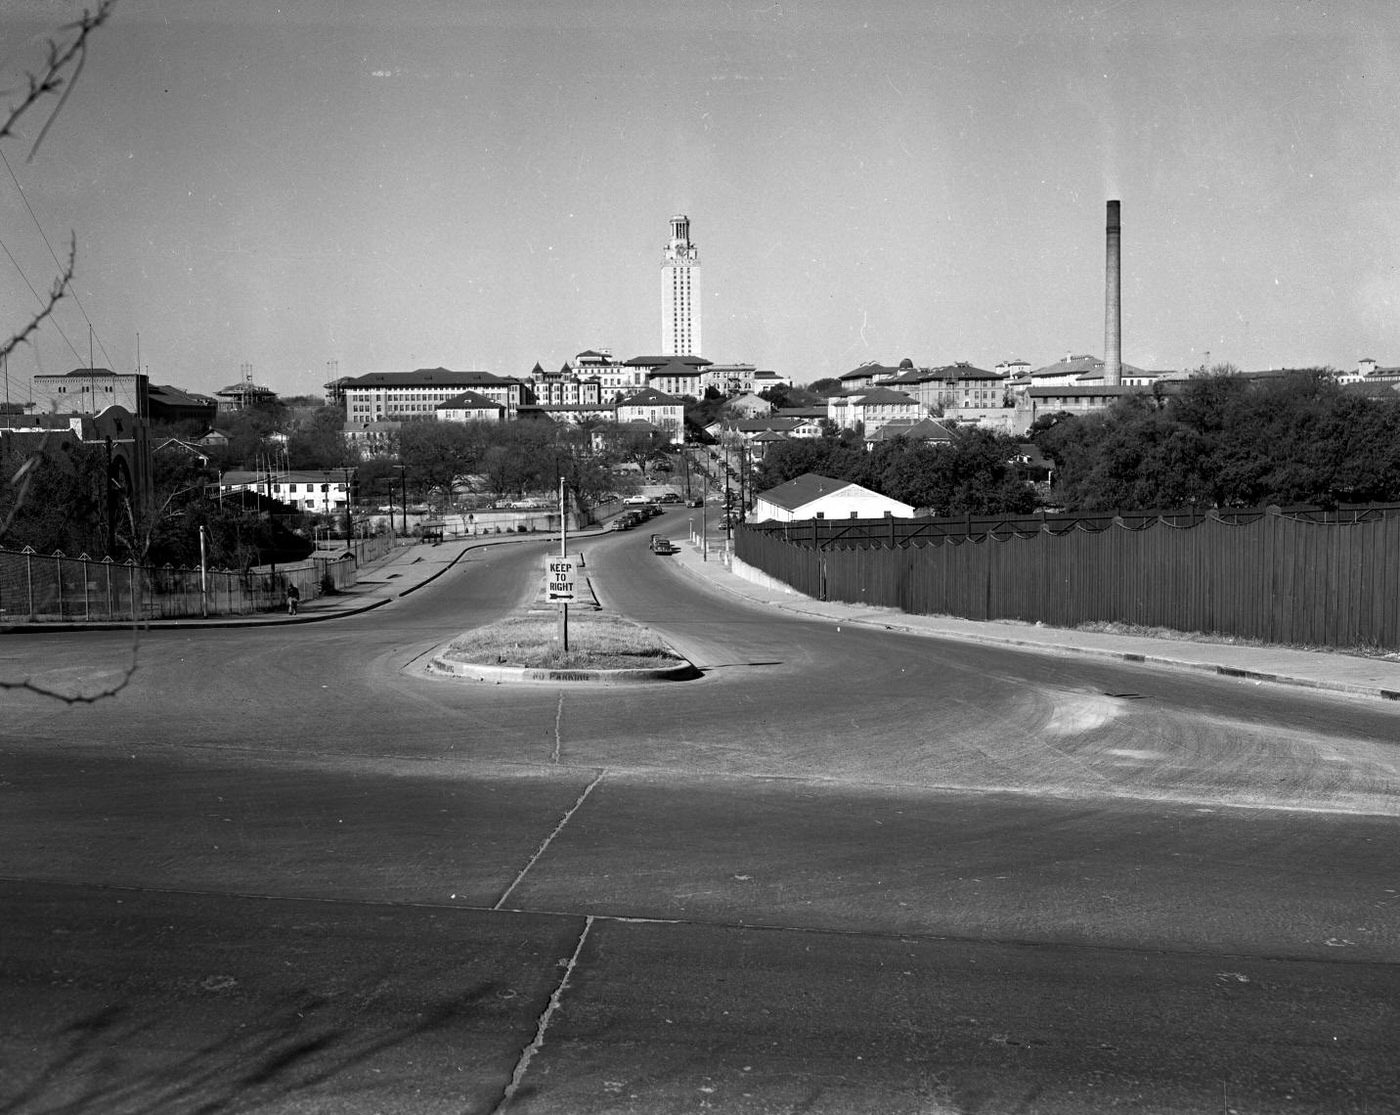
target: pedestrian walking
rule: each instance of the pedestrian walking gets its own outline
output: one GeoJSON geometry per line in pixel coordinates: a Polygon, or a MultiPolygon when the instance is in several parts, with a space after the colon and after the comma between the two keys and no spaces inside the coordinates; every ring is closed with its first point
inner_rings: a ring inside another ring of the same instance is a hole
{"type": "Polygon", "coordinates": [[[286,593],[286,597],[288,614],[294,616],[298,614],[299,596],[299,590],[295,584],[289,584],[286,593]]]}

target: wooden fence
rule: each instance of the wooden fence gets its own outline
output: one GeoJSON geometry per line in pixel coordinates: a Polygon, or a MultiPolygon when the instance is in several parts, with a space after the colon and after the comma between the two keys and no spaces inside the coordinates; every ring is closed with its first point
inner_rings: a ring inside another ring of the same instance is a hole
{"type": "Polygon", "coordinates": [[[978,620],[1012,619],[1067,627],[1097,621],[1233,636],[1280,644],[1400,649],[1400,508],[1389,505],[1336,512],[1279,509],[1169,517],[1051,517],[1023,520],[1017,528],[969,530],[967,520],[941,520],[945,527],[962,522],[963,529],[901,530],[896,544],[889,544],[892,520],[763,524],[741,528],[734,537],[737,558],[815,598],[894,607],[916,614],[945,614],[978,620]]]}

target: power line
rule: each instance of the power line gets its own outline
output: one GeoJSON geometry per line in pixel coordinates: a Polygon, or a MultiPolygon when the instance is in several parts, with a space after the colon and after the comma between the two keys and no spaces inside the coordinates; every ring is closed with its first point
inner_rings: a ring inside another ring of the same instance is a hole
{"type": "MultiPolygon", "coordinates": [[[[0,160],[9,174],[28,212],[56,265],[62,274],[64,266],[54,250],[50,241],[27,198],[22,186],[10,165],[2,149],[0,149],[0,160]]],[[[95,326],[82,303],[74,286],[70,283],[68,292],[79,309],[93,334],[96,335],[95,326]]],[[[102,350],[110,368],[116,372],[116,364],[106,351],[98,335],[97,340],[97,347],[102,350]]],[[[13,263],[15,257],[10,256],[13,263]]],[[[73,347],[70,341],[70,348],[73,347]]]]}
{"type": "MultiPolygon", "coordinates": [[[[28,278],[23,269],[3,241],[0,239],[0,248],[10,260],[42,308],[47,304],[45,299],[35,288],[28,278]]],[[[82,361],[83,357],[57,323],[50,318],[50,322],[60,335],[78,360],[82,361]]]]}

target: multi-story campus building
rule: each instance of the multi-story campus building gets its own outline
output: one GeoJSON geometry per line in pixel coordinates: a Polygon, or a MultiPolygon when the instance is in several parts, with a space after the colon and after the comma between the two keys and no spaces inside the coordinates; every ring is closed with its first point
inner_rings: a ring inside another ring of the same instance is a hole
{"type": "Polygon", "coordinates": [[[484,396],[503,408],[507,419],[514,418],[525,397],[525,388],[520,380],[481,371],[454,371],[439,367],[399,373],[377,372],[337,381],[336,387],[344,398],[347,423],[361,426],[373,422],[435,417],[438,405],[468,390],[484,396]]]}
{"type": "Polygon", "coordinates": [[[37,375],[32,378],[32,394],[35,410],[40,413],[63,413],[95,415],[113,405],[123,407],[133,415],[143,418],[149,416],[149,378],[143,373],[118,373],[106,368],[80,368],[61,375],[37,375]]]}
{"type": "Polygon", "coordinates": [[[581,375],[566,362],[557,372],[546,372],[537,362],[525,382],[533,404],[546,407],[561,406],[598,406],[601,395],[601,382],[595,375],[581,375]]]}

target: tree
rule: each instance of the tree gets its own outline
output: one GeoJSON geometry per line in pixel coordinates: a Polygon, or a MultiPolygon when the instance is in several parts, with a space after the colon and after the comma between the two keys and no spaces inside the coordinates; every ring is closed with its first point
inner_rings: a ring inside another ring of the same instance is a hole
{"type": "Polygon", "coordinates": [[[693,431],[700,432],[720,418],[729,402],[728,398],[711,385],[706,390],[702,400],[685,408],[685,421],[689,433],[693,431]]]}
{"type": "Polygon", "coordinates": [[[1037,421],[1031,435],[1042,451],[1056,462],[1055,499],[1068,508],[1083,510],[1142,510],[1199,507],[1230,507],[1400,500],[1400,399],[1365,397],[1346,391],[1325,368],[1263,378],[1240,376],[1226,366],[1196,375],[1170,393],[1126,397],[1101,414],[1037,421]]]}
{"type": "MultiPolygon", "coordinates": [[[[73,521],[77,509],[93,502],[92,481],[94,454],[69,441],[44,437],[19,441],[20,448],[7,448],[4,472],[0,474],[0,542],[22,529],[38,531],[49,539],[66,537],[71,548],[75,533],[86,529],[73,521]],[[63,492],[78,501],[73,510],[52,501],[63,492]],[[48,465],[61,465],[55,473],[48,465]]],[[[92,36],[108,19],[116,0],[103,0],[94,11],[85,11],[79,19],[58,29],[57,36],[47,39],[44,60],[24,74],[23,89],[0,116],[0,142],[18,137],[22,126],[48,109],[29,148],[28,159],[32,161],[73,90],[86,62],[92,36]]],[[[68,258],[37,309],[0,344],[0,361],[31,338],[70,290],[76,263],[76,239],[71,237],[68,258]]],[[[98,484],[95,505],[104,508],[105,472],[98,484]]],[[[105,514],[91,517],[90,524],[105,523],[105,514]]]]}
{"type": "Polygon", "coordinates": [[[0,489],[0,539],[19,539],[41,554],[59,551],[74,558],[83,552],[94,556],[107,554],[106,536],[109,517],[106,462],[103,447],[81,442],[64,431],[51,431],[32,437],[6,439],[0,458],[0,474],[11,482],[0,489]]]}
{"type": "Polygon", "coordinates": [[[279,432],[278,413],[272,409],[249,407],[220,417],[220,428],[229,438],[227,445],[209,447],[209,454],[221,470],[258,468],[261,462],[279,453],[282,447],[272,436],[279,432]]]}
{"type": "Polygon", "coordinates": [[[344,437],[344,413],[342,408],[334,405],[324,405],[313,410],[308,420],[290,434],[287,444],[290,466],[294,469],[325,469],[346,467],[355,463],[355,455],[344,437]]]}
{"type": "Polygon", "coordinates": [[[398,460],[407,467],[407,481],[420,491],[441,490],[449,500],[453,485],[457,479],[474,471],[481,456],[485,436],[480,429],[481,423],[457,423],[428,418],[403,423],[398,434],[398,460]]]}
{"type": "Polygon", "coordinates": [[[936,514],[1023,514],[1035,509],[1037,502],[1034,490],[1019,479],[1010,463],[1018,451],[1016,440],[978,428],[955,429],[951,443],[937,445],[900,438],[880,443],[869,451],[847,430],[839,438],[799,439],[773,445],[760,468],[757,481],[759,491],[774,487],[809,472],[855,483],[916,507],[932,509],[936,514]]]}
{"type": "MultiPolygon", "coordinates": [[[[93,34],[108,20],[116,0],[103,0],[94,11],[84,11],[79,19],[60,28],[58,38],[48,38],[45,60],[25,75],[24,90],[0,116],[0,142],[17,137],[20,127],[51,104],[27,155],[32,161],[83,71],[93,34]]],[[[92,452],[81,454],[72,473],[43,474],[43,446],[21,460],[8,446],[3,454],[5,467],[0,476],[0,541],[6,540],[18,517],[32,515],[50,519],[54,512],[65,508],[59,492],[44,492],[46,486],[74,485],[70,494],[77,499],[91,498],[92,452]]],[[[71,236],[68,257],[36,312],[20,323],[0,345],[0,362],[22,344],[26,344],[69,291],[75,274],[76,238],[71,236]]],[[[128,684],[135,668],[135,644],[131,664],[117,681],[95,693],[66,694],[35,683],[27,678],[0,681],[0,690],[23,689],[67,703],[92,703],[116,694],[128,684]]],[[[86,520],[88,527],[106,520],[107,475],[103,458],[96,503],[104,515],[86,520]]],[[[84,529],[73,512],[82,508],[78,504],[64,516],[64,530],[84,529]]]]}

